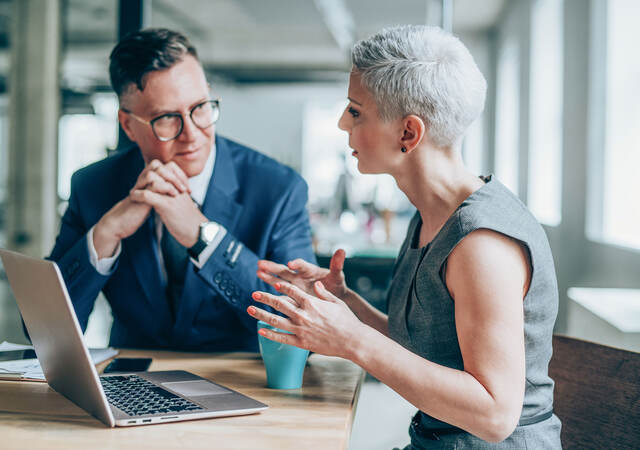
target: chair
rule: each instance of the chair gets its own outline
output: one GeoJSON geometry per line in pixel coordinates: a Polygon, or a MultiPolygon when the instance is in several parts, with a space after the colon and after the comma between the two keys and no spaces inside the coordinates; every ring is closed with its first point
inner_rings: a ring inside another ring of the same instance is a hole
{"type": "Polygon", "coordinates": [[[564,449],[640,449],[640,353],[618,349],[564,336],[553,335],[553,354],[548,371],[555,382],[554,412],[562,422],[561,441],[564,449]]]}

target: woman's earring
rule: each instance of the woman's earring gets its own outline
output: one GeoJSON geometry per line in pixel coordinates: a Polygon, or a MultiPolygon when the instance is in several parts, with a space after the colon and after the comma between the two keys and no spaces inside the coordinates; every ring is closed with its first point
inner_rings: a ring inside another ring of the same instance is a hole
{"type": "Polygon", "coordinates": [[[403,146],[402,148],[401,146],[401,152],[406,153],[407,149],[403,146]]]}

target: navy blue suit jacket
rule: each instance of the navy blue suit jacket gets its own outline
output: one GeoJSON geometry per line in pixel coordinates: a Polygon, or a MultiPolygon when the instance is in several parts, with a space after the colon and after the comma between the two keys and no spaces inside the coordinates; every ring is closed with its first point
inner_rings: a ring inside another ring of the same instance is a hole
{"type": "Polygon", "coordinates": [[[197,351],[257,351],[256,321],[246,313],[246,308],[253,303],[250,295],[253,290],[272,290],[256,277],[257,261],[263,258],[283,263],[296,258],[314,262],[307,210],[307,185],[296,172],[268,157],[230,140],[216,136],[216,157],[214,170],[202,209],[203,215],[227,228],[227,234],[200,271],[189,261],[182,298],[179,302],[176,317],[172,317],[163,283],[156,238],[151,217],[131,236],[122,241],[122,251],[111,274],[103,277],[90,262],[86,238],[88,230],[119,201],[127,196],[145,165],[137,147],[116,154],[78,171],[72,177],[69,205],[62,219],[61,229],[50,257],[59,265],[79,321],[84,332],[98,293],[102,291],[111,305],[114,320],[109,345],[120,347],[157,348],[197,351]],[[244,246],[234,264],[226,251],[232,241],[240,241],[244,246]]]}

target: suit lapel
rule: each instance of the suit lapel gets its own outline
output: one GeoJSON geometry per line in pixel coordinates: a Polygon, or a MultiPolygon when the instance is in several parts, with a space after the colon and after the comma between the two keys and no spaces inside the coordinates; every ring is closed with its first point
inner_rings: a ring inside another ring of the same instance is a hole
{"type": "MultiPolygon", "coordinates": [[[[227,140],[216,135],[216,158],[214,168],[202,209],[203,214],[209,219],[223,225],[231,234],[236,229],[236,225],[243,212],[243,206],[234,199],[239,186],[235,167],[233,161],[230,147],[227,140]]],[[[179,305],[178,318],[176,322],[176,328],[189,329],[200,304],[204,299],[202,282],[193,269],[193,265],[190,263],[186,274],[184,291],[179,305]]]]}
{"type": "Polygon", "coordinates": [[[238,220],[242,213],[243,207],[234,199],[239,186],[230,148],[227,140],[216,136],[216,158],[214,168],[202,209],[204,215],[211,220],[215,221],[222,225],[228,230],[233,230],[238,220]]]}

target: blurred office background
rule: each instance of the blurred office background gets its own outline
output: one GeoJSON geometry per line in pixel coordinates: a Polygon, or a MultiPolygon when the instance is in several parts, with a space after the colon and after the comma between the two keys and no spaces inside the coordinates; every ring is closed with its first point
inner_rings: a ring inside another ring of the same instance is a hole
{"type": "MultiPolygon", "coordinates": [[[[255,148],[298,170],[308,182],[315,251],[324,265],[335,248],[343,247],[348,251],[347,281],[380,309],[384,309],[389,272],[413,210],[390,177],[359,174],[337,121],[345,105],[351,44],[385,27],[398,24],[430,24],[452,29],[469,48],[489,84],[485,112],[470,128],[461,150],[469,168],[479,174],[494,173],[527,204],[546,229],[555,256],[560,298],[557,332],[640,352],[640,237],[640,76],[639,28],[640,2],[635,0],[125,0],[0,0],[0,246],[40,257],[49,254],[69,195],[71,173],[118,148],[117,101],[108,84],[108,54],[123,32],[143,26],[162,26],[182,31],[195,43],[222,111],[216,131],[255,148]]],[[[352,448],[384,448],[403,444],[411,408],[385,387],[373,383],[362,393],[352,448]],[[397,424],[398,436],[376,434],[374,420],[397,424]],[[367,410],[378,410],[372,417],[359,417],[367,410]]],[[[0,264],[0,341],[24,342],[17,309],[0,264]]],[[[105,301],[99,299],[86,336],[90,346],[105,346],[111,318],[105,301]]]]}

